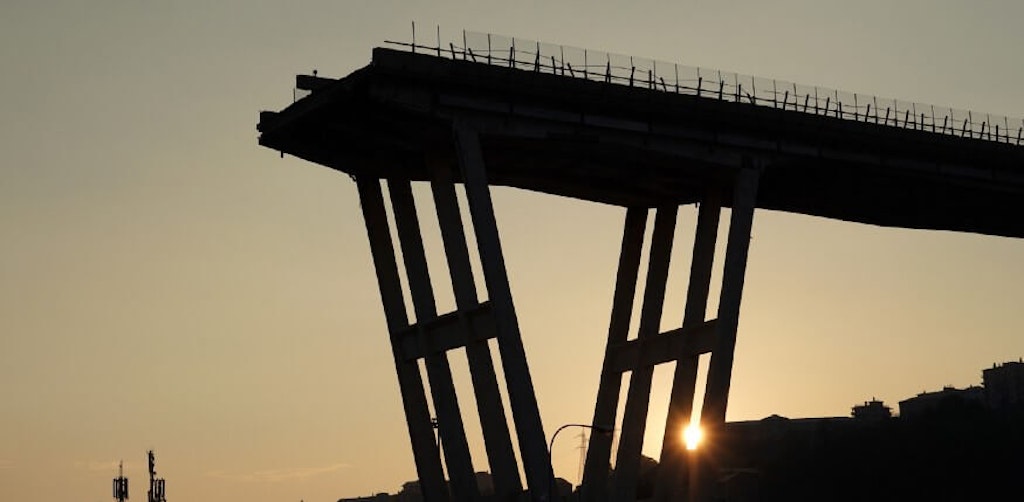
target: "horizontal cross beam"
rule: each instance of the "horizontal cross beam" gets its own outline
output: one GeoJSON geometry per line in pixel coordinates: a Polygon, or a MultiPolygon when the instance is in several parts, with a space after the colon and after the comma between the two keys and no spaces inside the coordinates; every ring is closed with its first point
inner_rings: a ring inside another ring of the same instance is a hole
{"type": "Polygon", "coordinates": [[[613,358],[612,369],[618,372],[633,371],[639,368],[648,367],[677,360],[682,358],[711,352],[713,345],[717,320],[709,320],[691,327],[674,329],[645,339],[634,339],[610,349],[615,352],[613,358]]]}
{"type": "Polygon", "coordinates": [[[487,340],[496,337],[497,331],[490,301],[485,301],[468,310],[457,310],[416,323],[398,331],[397,336],[400,341],[401,356],[407,361],[421,359],[430,354],[441,353],[464,347],[475,341],[487,340]],[[463,327],[462,318],[467,321],[468,331],[463,327]]]}

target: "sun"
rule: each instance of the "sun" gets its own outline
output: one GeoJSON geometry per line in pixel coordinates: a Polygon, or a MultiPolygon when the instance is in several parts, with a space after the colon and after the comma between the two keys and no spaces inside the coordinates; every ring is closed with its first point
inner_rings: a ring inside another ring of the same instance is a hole
{"type": "Polygon", "coordinates": [[[702,438],[703,434],[698,424],[690,424],[685,427],[683,433],[683,439],[687,450],[696,450],[702,438]]]}

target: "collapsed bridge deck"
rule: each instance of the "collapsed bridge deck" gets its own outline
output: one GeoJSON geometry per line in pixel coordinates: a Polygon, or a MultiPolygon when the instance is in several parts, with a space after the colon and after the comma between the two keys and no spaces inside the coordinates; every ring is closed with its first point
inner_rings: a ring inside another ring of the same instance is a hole
{"type": "Polygon", "coordinates": [[[676,362],[655,492],[657,500],[707,500],[723,452],[708,447],[694,456],[684,452],[675,437],[699,405],[701,426],[713,444],[725,420],[753,215],[763,208],[880,225],[1024,237],[1024,148],[1020,147],[1023,128],[987,115],[979,122],[954,112],[925,114],[896,102],[832,99],[792,87],[779,93],[774,81],[769,94],[751,77],[749,93],[736,77],[731,88],[721,76],[706,90],[698,70],[695,89],[657,75],[654,64],[638,79],[632,58],[626,68],[607,57],[603,77],[583,53],[583,65],[550,55],[550,67],[543,64],[541,44],[519,61],[514,38],[504,60],[494,56],[489,35],[485,54],[466,46],[444,58],[440,45],[430,54],[376,48],[371,64],[341,79],[298,76],[297,88],[310,93],[279,112],[260,114],[260,144],[350,174],[355,178],[390,339],[417,472],[427,500],[472,500],[480,495],[446,353],[465,347],[495,492],[503,500],[519,499],[523,488],[488,341],[496,339],[528,492],[533,500],[549,500],[553,482],[550,457],[515,312],[489,188],[501,185],[627,207],[605,354],[590,428],[609,431],[616,422],[623,373],[631,374],[615,454],[615,476],[608,477],[613,451],[611,435],[591,434],[581,488],[583,501],[632,500],[636,497],[654,366],[676,362]],[[682,326],[663,332],[660,327],[679,204],[699,202],[682,326]],[[429,181],[456,303],[454,312],[438,313],[410,181],[429,181]],[[722,206],[732,207],[715,317],[709,319],[708,304],[722,206]],[[488,299],[478,297],[455,183],[463,183],[488,299]],[[637,288],[650,208],[655,206],[642,299],[637,288]],[[700,355],[710,354],[702,403],[695,399],[700,355]],[[393,241],[380,179],[386,179],[400,253],[393,241]],[[628,340],[633,305],[641,301],[636,339],[628,340]],[[425,368],[433,410],[428,408],[420,362],[425,368]],[[411,298],[416,321],[409,319],[405,289],[411,298]],[[404,263],[406,282],[399,280],[398,259],[404,263]],[[445,480],[438,441],[451,482],[445,480]]]}
{"type": "Polygon", "coordinates": [[[427,180],[423,156],[453,156],[452,121],[471,121],[480,132],[490,183],[616,205],[649,207],[698,201],[706,185],[726,182],[745,156],[757,158],[762,171],[757,207],[885,226],[962,231],[1024,238],[1024,182],[1024,146],[886,125],[865,118],[861,121],[724,99],[660,91],[402,51],[377,48],[371,64],[339,80],[299,75],[297,86],[312,93],[279,112],[262,112],[259,127],[262,145],[348,173],[427,180]]]}

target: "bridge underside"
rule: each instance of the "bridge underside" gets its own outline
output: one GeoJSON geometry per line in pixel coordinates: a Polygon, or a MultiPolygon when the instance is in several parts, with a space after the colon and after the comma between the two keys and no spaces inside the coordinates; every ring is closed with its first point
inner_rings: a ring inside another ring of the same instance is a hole
{"type": "Polygon", "coordinates": [[[612,439],[593,433],[584,476],[585,499],[634,499],[654,365],[675,361],[676,370],[655,497],[661,500],[709,497],[703,476],[713,475],[713,458],[697,459],[681,450],[677,438],[694,405],[698,355],[711,353],[701,420],[712,437],[724,422],[752,220],[756,207],[879,225],[1024,237],[1024,147],[700,97],[667,93],[376,48],[372,64],[339,80],[300,76],[297,87],[311,93],[280,112],[262,112],[260,144],[350,174],[356,179],[387,322],[418,474],[426,499],[472,499],[478,496],[446,351],[466,347],[490,467],[499,499],[512,500],[523,490],[487,339],[497,342],[530,497],[546,501],[551,485],[550,461],[508,282],[488,187],[507,186],[627,207],[605,357],[592,426],[614,426],[623,372],[631,373],[613,477],[609,477],[612,439]],[[659,332],[678,206],[700,202],[683,325],[667,332],[659,332]],[[430,183],[457,305],[455,312],[437,313],[410,185],[414,181],[430,183]],[[732,207],[717,318],[705,319],[721,207],[732,207]],[[456,192],[457,183],[465,187],[488,294],[487,300],[477,299],[456,192]],[[643,299],[635,299],[641,251],[650,209],[656,209],[643,299]],[[393,245],[380,180],[387,181],[401,253],[393,245]],[[416,319],[411,322],[396,265],[403,258],[416,319]],[[638,338],[626,341],[632,305],[641,301],[638,338]],[[432,423],[418,363],[425,364],[436,421],[432,423]],[[438,429],[451,484],[446,486],[432,426],[438,429]]]}
{"type": "Polygon", "coordinates": [[[885,226],[958,231],[1024,237],[1024,219],[1008,217],[1024,213],[1024,148],[1006,144],[753,105],[569,78],[376,48],[372,64],[340,80],[299,76],[298,87],[313,93],[279,113],[265,112],[261,117],[262,145],[346,172],[423,181],[430,179],[421,161],[425,151],[453,157],[452,122],[458,117],[472,122],[480,134],[490,185],[515,187],[627,207],[696,202],[709,182],[726,185],[742,155],[754,156],[764,161],[757,207],[885,226]]]}

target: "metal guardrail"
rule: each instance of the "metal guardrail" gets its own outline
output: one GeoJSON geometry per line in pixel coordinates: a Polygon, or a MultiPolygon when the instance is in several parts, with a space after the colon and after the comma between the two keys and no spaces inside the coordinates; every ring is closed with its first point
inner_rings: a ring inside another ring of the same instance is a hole
{"type": "Polygon", "coordinates": [[[750,104],[894,127],[1017,145],[1024,143],[1024,119],[986,114],[976,114],[970,111],[847,92],[832,89],[679,64],[492,34],[462,31],[461,40],[442,43],[438,27],[436,46],[417,44],[413,25],[413,42],[384,42],[407,50],[448,58],[606,83],[750,104]]]}

